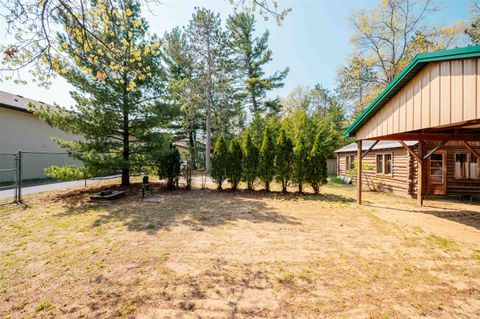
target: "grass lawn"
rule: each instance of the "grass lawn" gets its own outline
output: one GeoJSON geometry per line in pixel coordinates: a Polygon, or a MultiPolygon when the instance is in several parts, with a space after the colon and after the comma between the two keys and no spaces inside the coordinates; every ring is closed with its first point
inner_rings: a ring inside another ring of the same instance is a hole
{"type": "Polygon", "coordinates": [[[202,190],[157,193],[158,202],[143,202],[137,192],[115,203],[88,203],[88,192],[75,191],[35,195],[28,198],[29,207],[5,206],[0,208],[0,317],[77,318],[265,318],[480,318],[480,205],[444,201],[426,201],[426,208],[416,208],[414,200],[391,195],[365,193],[366,206],[357,206],[353,201],[354,190],[351,186],[330,184],[323,187],[321,196],[308,196],[202,190]]]}

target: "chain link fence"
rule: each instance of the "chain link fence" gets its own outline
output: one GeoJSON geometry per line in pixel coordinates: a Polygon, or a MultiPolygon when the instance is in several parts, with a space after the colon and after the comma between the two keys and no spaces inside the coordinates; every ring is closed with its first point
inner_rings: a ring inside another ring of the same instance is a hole
{"type": "Polygon", "coordinates": [[[24,195],[46,191],[57,190],[63,190],[77,186],[85,186],[92,183],[120,177],[117,172],[107,172],[101,176],[97,176],[88,179],[69,181],[63,181],[57,180],[47,175],[45,170],[53,165],[60,166],[68,165],[71,166],[80,166],[82,162],[72,157],[67,153],[41,152],[36,152],[20,151],[16,154],[0,154],[0,205],[22,201],[22,196],[24,195]]]}
{"type": "Polygon", "coordinates": [[[3,204],[16,201],[17,199],[17,186],[18,174],[17,176],[18,168],[17,170],[18,163],[17,154],[0,154],[0,204],[3,204]]]}

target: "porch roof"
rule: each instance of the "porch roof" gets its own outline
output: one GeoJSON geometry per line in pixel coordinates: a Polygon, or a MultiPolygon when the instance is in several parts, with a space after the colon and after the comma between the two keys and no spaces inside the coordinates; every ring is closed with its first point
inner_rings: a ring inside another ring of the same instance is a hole
{"type": "Polygon", "coordinates": [[[477,77],[479,77],[480,66],[477,58],[480,57],[480,45],[462,48],[426,53],[417,55],[348,128],[344,135],[348,137],[355,136],[359,139],[364,139],[419,130],[440,127],[445,127],[449,125],[470,121],[468,124],[478,124],[470,122],[479,119],[480,107],[476,100],[476,92],[480,87],[477,77]],[[393,110],[405,108],[406,115],[402,118],[398,114],[398,127],[393,127],[393,110]],[[428,107],[421,104],[427,98],[422,90],[425,88],[431,94],[438,92],[438,96],[428,96],[428,107]],[[443,85],[440,90],[440,81],[441,77],[448,78],[451,87],[447,88],[443,85]],[[466,62],[454,65],[449,62],[461,59],[471,59],[466,62]],[[450,116],[440,121],[440,114],[448,111],[450,116]],[[385,126],[387,120],[391,120],[392,124],[387,130],[385,126]],[[428,64],[437,64],[424,71],[424,69],[428,64]],[[464,101],[465,96],[475,101],[464,101]],[[466,113],[459,117],[455,117],[459,113],[466,113]],[[445,90],[447,97],[442,99],[445,90]],[[451,97],[458,97],[458,102],[451,97]],[[387,110],[381,110],[387,105],[387,110]],[[425,118],[422,123],[422,114],[425,118]],[[442,61],[448,61],[442,65],[442,61]],[[441,101],[444,105],[440,107],[441,101]],[[444,111],[441,107],[445,107],[444,111]]]}

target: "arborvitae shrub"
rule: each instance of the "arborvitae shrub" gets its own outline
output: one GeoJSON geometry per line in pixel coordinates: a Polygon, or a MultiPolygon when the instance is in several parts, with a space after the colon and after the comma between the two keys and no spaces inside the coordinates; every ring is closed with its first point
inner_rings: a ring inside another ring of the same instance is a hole
{"type": "Polygon", "coordinates": [[[275,164],[276,178],[277,182],[281,183],[282,187],[282,192],[285,193],[287,192],[287,187],[292,175],[293,147],[292,142],[286,133],[283,127],[277,140],[275,151],[276,151],[275,158],[275,164]]]}
{"type": "Polygon", "coordinates": [[[247,185],[248,190],[254,190],[254,184],[255,180],[258,175],[258,150],[253,143],[250,134],[249,130],[247,130],[244,136],[242,145],[243,151],[243,178],[247,185]]]}
{"type": "Polygon", "coordinates": [[[214,146],[213,156],[212,161],[212,165],[211,176],[216,183],[217,183],[218,189],[222,189],[222,184],[227,177],[228,149],[225,139],[221,135],[217,140],[214,146]]]}
{"type": "Polygon", "coordinates": [[[259,176],[264,184],[266,192],[270,190],[270,184],[273,179],[275,172],[274,162],[275,158],[275,146],[269,130],[268,128],[265,128],[263,136],[263,141],[259,153],[259,176]]]}
{"type": "Polygon", "coordinates": [[[314,144],[310,152],[308,159],[308,167],[306,175],[307,177],[307,181],[311,186],[316,194],[320,193],[319,192],[320,186],[324,185],[327,181],[327,166],[326,161],[324,155],[324,151],[322,148],[321,134],[320,133],[316,136],[314,144]]]}
{"type": "Polygon", "coordinates": [[[236,137],[230,143],[228,151],[227,175],[228,180],[231,185],[232,190],[237,190],[237,189],[242,177],[243,165],[243,156],[242,149],[240,143],[236,137]]]}

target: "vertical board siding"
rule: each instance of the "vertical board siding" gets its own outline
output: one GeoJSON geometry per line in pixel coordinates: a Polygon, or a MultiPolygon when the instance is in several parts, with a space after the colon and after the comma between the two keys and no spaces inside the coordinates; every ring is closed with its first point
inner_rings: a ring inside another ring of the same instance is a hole
{"type": "Polygon", "coordinates": [[[433,62],[426,66],[416,75],[369,120],[357,132],[357,139],[365,139],[411,131],[439,126],[457,124],[467,121],[480,119],[480,106],[478,100],[480,93],[480,58],[472,58],[448,61],[433,62]]]}
{"type": "Polygon", "coordinates": [[[412,120],[414,130],[420,129],[422,124],[421,122],[422,118],[421,117],[422,109],[421,88],[421,77],[419,80],[414,82],[413,85],[413,121],[412,120]]]}
{"type": "Polygon", "coordinates": [[[463,119],[464,121],[476,119],[476,60],[464,60],[463,71],[463,119]]]}
{"type": "Polygon", "coordinates": [[[451,122],[459,122],[463,121],[463,60],[457,60],[455,61],[451,61],[451,122]]]}
{"type": "Polygon", "coordinates": [[[429,92],[430,90],[430,112],[429,116],[430,120],[430,126],[438,126],[440,123],[440,66],[438,63],[432,65],[430,71],[429,92]]]}
{"type": "Polygon", "coordinates": [[[410,81],[407,85],[406,99],[407,99],[405,111],[406,123],[406,130],[409,131],[413,130],[414,126],[413,127],[414,121],[414,115],[415,113],[413,107],[414,107],[413,98],[413,94],[414,82],[410,81]]]}
{"type": "Polygon", "coordinates": [[[480,59],[477,59],[476,62],[477,67],[476,68],[476,118],[480,118],[480,100],[479,102],[480,96],[480,59]]]}
{"type": "Polygon", "coordinates": [[[393,103],[394,103],[393,107],[394,111],[393,126],[393,132],[397,132],[400,130],[399,121],[400,116],[399,113],[399,97],[397,96],[396,95],[393,99],[393,103]]]}
{"type": "Polygon", "coordinates": [[[440,124],[443,125],[450,123],[450,110],[451,100],[450,96],[451,88],[450,61],[440,62],[440,124]]]}
{"type": "Polygon", "coordinates": [[[431,112],[430,107],[430,85],[429,87],[430,79],[431,67],[427,66],[423,71],[421,77],[421,100],[420,104],[421,114],[421,123],[418,128],[427,127],[430,125],[430,116],[431,112]]]}

